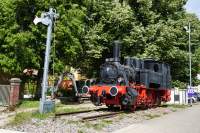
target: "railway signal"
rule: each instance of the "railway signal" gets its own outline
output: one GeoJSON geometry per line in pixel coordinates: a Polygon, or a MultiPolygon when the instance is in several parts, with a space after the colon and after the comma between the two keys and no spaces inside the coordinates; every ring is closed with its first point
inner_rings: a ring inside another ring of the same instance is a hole
{"type": "Polygon", "coordinates": [[[46,99],[46,95],[48,84],[48,78],[49,62],[50,58],[51,44],[51,39],[52,29],[54,22],[54,18],[55,20],[58,16],[55,9],[51,8],[50,7],[49,12],[46,12],[42,13],[40,18],[36,17],[33,22],[34,22],[35,25],[39,23],[41,23],[47,26],[48,26],[47,33],[46,47],[45,54],[44,70],[43,72],[42,89],[42,98],[40,100],[40,104],[39,111],[40,113],[44,113],[51,112],[54,108],[55,104],[52,100],[48,100],[46,99]]]}

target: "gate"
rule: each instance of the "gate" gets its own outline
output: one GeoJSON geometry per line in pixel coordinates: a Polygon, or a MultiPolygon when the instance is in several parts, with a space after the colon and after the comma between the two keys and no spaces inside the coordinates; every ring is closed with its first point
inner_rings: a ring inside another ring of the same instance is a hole
{"type": "Polygon", "coordinates": [[[0,85],[0,106],[8,106],[10,101],[10,85],[0,85]]]}

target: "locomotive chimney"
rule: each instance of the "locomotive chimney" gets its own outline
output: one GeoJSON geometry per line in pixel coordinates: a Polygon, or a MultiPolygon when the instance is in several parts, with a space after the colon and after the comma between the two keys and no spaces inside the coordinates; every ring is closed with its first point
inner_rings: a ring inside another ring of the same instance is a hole
{"type": "Polygon", "coordinates": [[[114,41],[113,54],[113,58],[115,62],[119,62],[120,60],[120,46],[121,42],[117,40],[118,41],[114,41]]]}

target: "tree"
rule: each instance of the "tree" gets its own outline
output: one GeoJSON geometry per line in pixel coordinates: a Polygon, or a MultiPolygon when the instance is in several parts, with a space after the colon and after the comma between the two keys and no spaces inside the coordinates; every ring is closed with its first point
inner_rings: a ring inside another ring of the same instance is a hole
{"type": "Polygon", "coordinates": [[[40,85],[40,81],[42,74],[46,35],[46,27],[43,25],[34,26],[33,21],[36,15],[40,15],[42,11],[48,11],[50,6],[55,8],[60,15],[59,19],[56,20],[53,39],[52,49],[50,67],[50,73],[52,73],[53,63],[55,72],[59,73],[63,71],[66,65],[79,69],[85,74],[90,77],[98,75],[99,70],[99,66],[103,63],[105,58],[111,57],[112,42],[118,39],[122,41],[122,57],[129,56],[134,56],[142,58],[152,58],[171,64],[172,77],[174,81],[178,80],[184,82],[188,82],[188,37],[187,32],[184,31],[183,26],[187,25],[189,20],[192,24],[192,29],[195,29],[191,35],[193,59],[192,68],[193,77],[199,72],[199,66],[200,62],[199,57],[200,24],[199,20],[193,14],[187,14],[183,6],[187,0],[175,0],[171,1],[161,0],[78,0],[58,0],[54,1],[40,0],[1,0],[0,3],[0,63],[0,71],[22,77],[25,82],[27,77],[22,76],[22,71],[26,68],[32,68],[40,70],[37,79],[39,89],[40,85]]]}

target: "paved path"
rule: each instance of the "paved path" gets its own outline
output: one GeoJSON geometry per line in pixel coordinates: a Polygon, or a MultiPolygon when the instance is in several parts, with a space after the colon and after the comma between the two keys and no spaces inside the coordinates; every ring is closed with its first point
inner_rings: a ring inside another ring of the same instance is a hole
{"type": "Polygon", "coordinates": [[[188,108],[182,111],[176,112],[157,118],[151,120],[145,121],[141,123],[135,124],[125,128],[119,130],[113,133],[200,133],[200,105],[193,105],[193,107],[188,108]]]}

